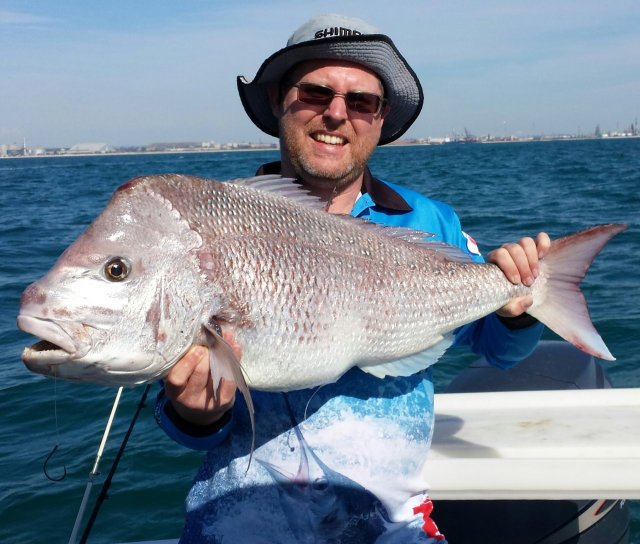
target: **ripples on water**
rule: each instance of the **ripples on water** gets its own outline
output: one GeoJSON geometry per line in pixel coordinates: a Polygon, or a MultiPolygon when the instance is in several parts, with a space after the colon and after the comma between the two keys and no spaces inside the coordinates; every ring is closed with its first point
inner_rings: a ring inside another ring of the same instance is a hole
{"type": "MultiPolygon", "coordinates": [[[[276,152],[224,153],[20,159],[0,161],[0,340],[2,347],[0,370],[0,538],[1,542],[67,542],[116,390],[95,386],[55,382],[28,373],[19,361],[20,351],[32,339],[14,328],[20,294],[26,285],[42,275],[104,206],[114,189],[129,178],[147,174],[177,172],[221,179],[251,176],[259,164],[277,159],[276,152]],[[43,460],[57,441],[61,446],[51,465],[54,475],[66,465],[69,477],[59,484],[45,480],[41,468],[43,460]]],[[[382,148],[375,153],[371,168],[377,176],[406,184],[454,206],[466,230],[475,237],[484,252],[504,242],[545,230],[557,237],[598,223],[629,222],[629,230],[612,240],[594,264],[583,286],[593,319],[618,361],[607,366],[616,387],[640,387],[637,354],[640,350],[640,318],[637,272],[640,268],[638,219],[640,210],[640,140],[598,141],[382,148]]],[[[138,423],[89,541],[97,544],[178,536],[181,525],[183,500],[202,455],[176,446],[153,423],[150,399],[138,423]]],[[[96,480],[96,489],[104,479],[141,394],[141,388],[126,391],[102,463],[102,476],[96,480]]],[[[437,386],[441,387],[473,357],[454,351],[436,367],[437,386]]],[[[632,542],[640,543],[640,513],[635,501],[632,542]]]]}

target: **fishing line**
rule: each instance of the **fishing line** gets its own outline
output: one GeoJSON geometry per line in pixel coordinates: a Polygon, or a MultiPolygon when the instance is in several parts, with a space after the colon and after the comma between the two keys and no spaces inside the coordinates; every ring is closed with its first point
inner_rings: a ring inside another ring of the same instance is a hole
{"type": "Polygon", "coordinates": [[[106,426],[103,435],[96,457],[93,467],[89,475],[89,477],[81,503],[69,541],[69,544],[75,544],[79,528],[93,484],[93,480],[98,473],[98,467],[111,427],[121,395],[123,387],[119,387],[115,397],[111,412],[106,426]]]}
{"type": "Polygon", "coordinates": [[[318,392],[323,388],[325,384],[324,384],[317,387],[309,398],[307,402],[305,407],[303,419],[306,420],[307,418],[308,410],[311,402],[318,392]]]}
{"type": "MultiPolygon", "coordinates": [[[[292,429],[299,425],[288,397],[286,392],[282,392],[281,394],[283,398],[287,412],[291,421],[292,429]]],[[[325,385],[322,385],[317,387],[309,398],[306,404],[303,416],[303,420],[307,420],[307,412],[310,404],[314,397],[325,385]]],[[[289,445],[290,450],[294,451],[296,447],[289,445]]],[[[287,437],[287,444],[289,439],[287,437]]]]}
{"type": "Polygon", "coordinates": [[[48,470],[48,464],[50,460],[59,448],[59,426],[57,410],[57,377],[54,369],[53,379],[54,377],[54,416],[56,440],[53,448],[46,458],[43,464],[43,471],[48,480],[55,482],[59,482],[65,479],[67,475],[67,470],[65,465],[63,465],[63,472],[62,476],[56,477],[51,476],[48,470]]]}
{"type": "MultiPolygon", "coordinates": [[[[80,544],[86,544],[88,538],[101,506],[104,501],[107,497],[107,494],[116,471],[138,417],[144,405],[151,385],[147,384],[139,401],[135,412],[132,418],[128,429],[123,439],[117,454],[113,462],[108,475],[104,482],[91,515],[80,540],[80,544]]],[[[119,392],[123,389],[120,387],[119,392]]]]}

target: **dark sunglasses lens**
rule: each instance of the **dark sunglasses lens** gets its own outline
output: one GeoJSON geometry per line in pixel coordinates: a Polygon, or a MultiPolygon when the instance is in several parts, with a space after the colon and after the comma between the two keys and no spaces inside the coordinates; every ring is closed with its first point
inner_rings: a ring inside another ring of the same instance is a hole
{"type": "Polygon", "coordinates": [[[330,88],[312,84],[298,84],[298,99],[303,102],[316,105],[328,105],[334,97],[334,91],[330,88]]]}
{"type": "Polygon", "coordinates": [[[378,112],[380,104],[380,97],[372,93],[358,92],[347,93],[346,99],[347,105],[351,110],[361,113],[373,114],[378,112]]]}
{"type": "MultiPolygon", "coordinates": [[[[329,105],[337,93],[331,88],[319,85],[307,83],[302,83],[295,86],[298,88],[298,99],[302,102],[313,105],[320,105],[325,106],[329,105]]],[[[381,103],[381,98],[376,94],[364,92],[350,92],[340,96],[345,96],[346,104],[351,111],[368,114],[374,114],[378,113],[381,103]]]]}

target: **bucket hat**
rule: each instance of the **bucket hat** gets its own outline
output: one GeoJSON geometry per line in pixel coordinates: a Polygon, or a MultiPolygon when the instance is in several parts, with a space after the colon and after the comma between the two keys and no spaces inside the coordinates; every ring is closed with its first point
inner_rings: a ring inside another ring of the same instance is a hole
{"type": "Polygon", "coordinates": [[[386,101],[391,108],[383,123],[379,145],[394,141],[408,129],[420,113],[423,102],[423,91],[417,76],[388,36],[378,33],[377,29],[360,19],[333,14],[324,14],[315,17],[305,23],[292,34],[285,47],[277,51],[264,61],[253,80],[248,80],[243,76],[238,76],[237,84],[243,107],[256,126],[269,135],[278,137],[278,122],[271,109],[267,89],[269,83],[278,83],[291,68],[300,62],[322,59],[347,61],[363,65],[376,73],[383,83],[386,101]]]}

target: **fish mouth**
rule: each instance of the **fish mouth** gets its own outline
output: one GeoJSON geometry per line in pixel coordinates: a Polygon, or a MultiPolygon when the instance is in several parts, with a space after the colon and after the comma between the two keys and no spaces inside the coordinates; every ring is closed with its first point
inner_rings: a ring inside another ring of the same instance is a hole
{"type": "MultiPolygon", "coordinates": [[[[47,319],[21,314],[17,320],[18,328],[39,338],[38,342],[24,349],[22,359],[26,366],[34,371],[39,372],[36,368],[43,364],[57,364],[81,357],[89,350],[89,346],[74,339],[77,335],[77,331],[73,330],[70,332],[60,324],[47,319]]],[[[75,324],[71,329],[84,328],[75,324]]]]}
{"type": "Polygon", "coordinates": [[[46,340],[41,340],[30,346],[24,348],[22,356],[23,362],[29,366],[29,363],[35,363],[45,359],[50,363],[61,363],[69,360],[72,358],[71,354],[58,346],[46,340]]]}
{"type": "Polygon", "coordinates": [[[159,379],[161,373],[149,371],[144,367],[135,369],[135,359],[131,359],[134,369],[124,368],[120,371],[108,362],[95,361],[95,353],[90,353],[99,340],[92,336],[91,331],[96,332],[93,326],[75,322],[59,322],[23,313],[18,316],[17,325],[23,331],[38,337],[38,341],[24,349],[21,356],[22,361],[28,370],[37,374],[61,379],[73,382],[91,383],[109,386],[133,386],[159,379]]]}

